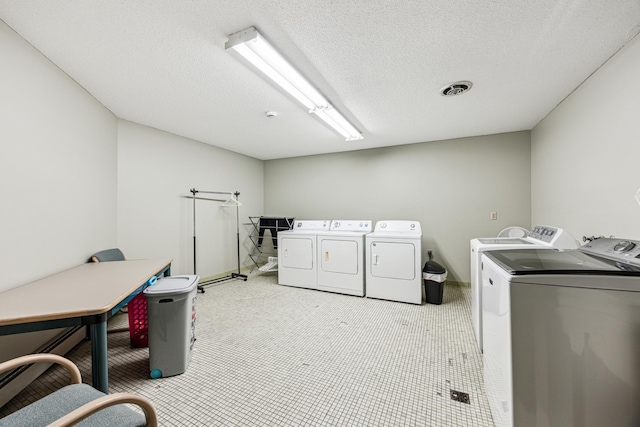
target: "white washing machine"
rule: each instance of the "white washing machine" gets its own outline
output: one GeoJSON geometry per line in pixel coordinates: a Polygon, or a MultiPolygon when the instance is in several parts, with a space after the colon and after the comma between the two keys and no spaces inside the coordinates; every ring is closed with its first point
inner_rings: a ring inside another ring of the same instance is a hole
{"type": "Polygon", "coordinates": [[[318,289],[337,293],[361,296],[365,296],[365,235],[372,231],[372,221],[368,220],[335,220],[331,222],[329,233],[321,232],[317,234],[318,250],[318,289]]]}
{"type": "Polygon", "coordinates": [[[418,221],[409,221],[393,220],[395,221],[377,221],[374,231],[366,235],[366,257],[367,261],[366,278],[366,297],[417,304],[422,304],[422,287],[421,226],[418,221]]]}
{"type": "Polygon", "coordinates": [[[574,249],[579,247],[577,240],[564,230],[556,227],[544,226],[534,226],[528,236],[517,238],[510,237],[486,238],[478,238],[470,240],[470,259],[471,279],[472,301],[472,321],[477,343],[480,349],[483,350],[482,333],[482,275],[480,259],[484,251],[502,249],[542,248],[559,249],[574,249]]]}
{"type": "Polygon", "coordinates": [[[576,250],[563,251],[528,249],[486,251],[483,256],[483,300],[484,384],[496,427],[563,426],[608,426],[627,427],[640,425],[640,241],[599,238],[576,250]]]}
{"type": "Polygon", "coordinates": [[[317,270],[317,237],[318,233],[329,230],[330,220],[296,220],[291,230],[280,231],[278,234],[278,284],[283,285],[313,289],[318,289],[317,270]]]}

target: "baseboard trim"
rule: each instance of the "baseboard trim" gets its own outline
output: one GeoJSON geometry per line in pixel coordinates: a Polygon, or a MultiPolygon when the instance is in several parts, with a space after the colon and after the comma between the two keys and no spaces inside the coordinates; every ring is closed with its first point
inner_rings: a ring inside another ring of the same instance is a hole
{"type": "Polygon", "coordinates": [[[466,282],[454,281],[447,280],[446,283],[448,285],[453,285],[462,287],[466,287],[470,288],[471,286],[470,282],[466,282]]]}

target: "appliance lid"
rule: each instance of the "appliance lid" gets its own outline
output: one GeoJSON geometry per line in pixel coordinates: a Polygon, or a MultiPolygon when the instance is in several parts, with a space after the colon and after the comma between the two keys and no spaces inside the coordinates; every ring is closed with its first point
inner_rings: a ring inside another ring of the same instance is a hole
{"type": "Polygon", "coordinates": [[[163,295],[189,293],[194,290],[196,287],[200,278],[198,275],[185,275],[181,276],[173,276],[163,277],[157,280],[156,284],[148,287],[143,291],[145,295],[163,295]]]}
{"type": "Polygon", "coordinates": [[[477,241],[482,244],[493,245],[498,245],[496,244],[505,245],[529,245],[540,244],[521,238],[478,238],[477,241]]]}
{"type": "Polygon", "coordinates": [[[585,253],[580,250],[559,251],[546,249],[511,249],[507,250],[494,250],[482,252],[490,258],[509,274],[514,276],[523,275],[539,275],[562,274],[585,275],[607,275],[640,276],[640,260],[636,260],[632,263],[628,261],[616,260],[585,253]]]}
{"type": "Polygon", "coordinates": [[[428,260],[425,264],[423,268],[423,273],[427,273],[439,275],[446,273],[446,269],[438,263],[432,260],[428,260]]]}

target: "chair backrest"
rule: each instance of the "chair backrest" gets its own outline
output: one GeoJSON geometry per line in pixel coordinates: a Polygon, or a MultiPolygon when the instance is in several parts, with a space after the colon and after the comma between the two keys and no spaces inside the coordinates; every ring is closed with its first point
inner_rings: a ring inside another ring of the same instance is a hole
{"type": "Polygon", "coordinates": [[[94,254],[90,259],[93,262],[102,262],[117,261],[121,261],[125,260],[125,257],[121,250],[117,248],[110,249],[104,250],[94,254]]]}

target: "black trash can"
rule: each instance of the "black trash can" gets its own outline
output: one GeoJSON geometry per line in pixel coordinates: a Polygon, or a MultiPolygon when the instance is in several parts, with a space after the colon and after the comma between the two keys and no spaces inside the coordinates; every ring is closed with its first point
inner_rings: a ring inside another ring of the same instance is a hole
{"type": "Polygon", "coordinates": [[[436,262],[430,259],[425,264],[423,270],[423,279],[427,303],[441,305],[443,300],[443,295],[444,285],[447,275],[446,269],[436,262]]]}

